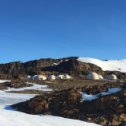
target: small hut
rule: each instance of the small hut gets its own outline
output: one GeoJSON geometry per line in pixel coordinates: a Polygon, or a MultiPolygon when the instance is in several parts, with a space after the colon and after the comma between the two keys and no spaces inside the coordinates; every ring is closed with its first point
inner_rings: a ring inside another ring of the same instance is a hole
{"type": "Polygon", "coordinates": [[[32,80],[38,80],[38,75],[33,75],[32,78],[32,80]]]}
{"type": "Polygon", "coordinates": [[[106,79],[111,80],[117,80],[117,76],[114,74],[109,74],[111,75],[107,75],[106,78],[106,79]]]}
{"type": "Polygon", "coordinates": [[[34,75],[32,78],[32,80],[46,80],[48,78],[44,75],[34,75]]]}
{"type": "Polygon", "coordinates": [[[50,80],[55,80],[56,78],[56,76],[54,75],[49,75],[48,78],[50,80]]]}
{"type": "Polygon", "coordinates": [[[86,79],[91,80],[101,80],[99,79],[103,77],[102,76],[98,76],[100,75],[95,72],[89,72],[89,73],[86,77],[86,79]]]}
{"type": "Polygon", "coordinates": [[[56,79],[62,80],[65,79],[65,76],[63,75],[58,75],[57,74],[56,79]]]}
{"type": "Polygon", "coordinates": [[[29,75],[27,75],[26,78],[26,80],[31,80],[33,78],[29,75]]]}
{"type": "Polygon", "coordinates": [[[102,75],[99,75],[99,80],[103,80],[104,79],[102,75]]]}
{"type": "Polygon", "coordinates": [[[38,79],[41,80],[47,80],[47,77],[44,75],[38,75],[38,79]]]}
{"type": "Polygon", "coordinates": [[[70,75],[66,74],[64,76],[65,79],[72,79],[72,77],[70,75]]]}

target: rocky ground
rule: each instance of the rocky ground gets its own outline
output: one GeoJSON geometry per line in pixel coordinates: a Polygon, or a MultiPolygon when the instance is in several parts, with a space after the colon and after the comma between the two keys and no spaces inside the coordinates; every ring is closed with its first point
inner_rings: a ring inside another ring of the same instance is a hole
{"type": "Polygon", "coordinates": [[[28,84],[24,82],[26,81],[18,80],[11,80],[13,81],[1,83],[0,86],[0,90],[5,90],[9,88],[17,88],[28,87],[32,86],[32,84],[28,84]]]}
{"type": "MultiPolygon", "coordinates": [[[[25,102],[20,103],[12,106],[13,107],[20,111],[31,114],[42,114],[55,115],[64,117],[69,118],[82,120],[97,123],[106,126],[126,126],[126,74],[118,71],[103,71],[99,66],[89,63],[81,62],[76,59],[79,57],[68,57],[70,58],[54,59],[43,59],[35,60],[23,63],[21,62],[13,62],[5,64],[0,64],[0,79],[8,79],[12,81],[0,84],[0,90],[4,90],[9,88],[14,89],[18,89],[31,86],[35,83],[41,85],[41,87],[45,85],[52,89],[52,90],[45,93],[44,91],[31,88],[33,90],[9,90],[14,93],[29,94],[41,94],[25,102]],[[27,75],[47,75],[45,76],[51,75],[66,74],[66,73],[72,76],[73,79],[69,80],[59,80],[49,81],[51,80],[43,81],[29,81],[30,83],[26,83],[27,79],[26,80],[27,75]],[[118,82],[102,80],[85,80],[87,74],[92,71],[104,76],[111,74],[115,74],[117,76],[118,82]],[[121,88],[122,90],[118,92],[103,96],[102,93],[109,91],[109,88],[121,88]],[[91,96],[98,95],[96,99],[91,100],[87,100],[81,97],[84,91],[86,94],[91,96]]],[[[7,94],[9,91],[7,89],[7,94]]]]}
{"type": "MultiPolygon", "coordinates": [[[[54,91],[60,91],[72,88],[74,89],[84,87],[82,88],[87,87],[98,85],[105,85],[109,83],[109,84],[113,83],[111,84],[115,83],[116,84],[117,82],[106,81],[100,80],[102,81],[98,80],[87,80],[80,78],[75,78],[71,80],[62,80],[46,81],[28,81],[31,83],[35,83],[41,85],[46,85],[54,91]]],[[[3,84],[0,85],[0,89],[3,90],[3,89],[7,89],[7,87],[19,88],[32,86],[32,84],[26,84],[25,81],[16,80],[18,81],[7,82],[3,84]]],[[[43,91],[35,90],[24,90],[22,91],[10,91],[13,93],[21,93],[25,94],[23,93],[30,94],[41,94],[45,93],[43,91]]]]}
{"type": "Polygon", "coordinates": [[[102,82],[102,84],[92,84],[77,86],[79,87],[73,85],[73,87],[65,88],[60,89],[59,91],[55,91],[51,93],[44,93],[29,100],[28,101],[13,105],[12,107],[13,107],[20,111],[31,114],[42,114],[55,115],[64,117],[69,118],[82,120],[97,123],[106,126],[125,126],[126,124],[126,84],[124,83],[114,83],[102,82]],[[80,92],[85,92],[88,94],[95,95],[100,93],[101,92],[105,92],[111,87],[118,87],[122,89],[122,90],[116,93],[110,94],[111,95],[101,96],[99,94],[98,98],[93,100],[89,101],[85,99],[82,99],[82,96],[80,92]]]}
{"type": "Polygon", "coordinates": [[[87,86],[85,87],[92,85],[101,85],[105,84],[109,82],[112,83],[109,81],[97,80],[93,81],[95,80],[87,80],[80,78],[73,78],[75,79],[67,80],[61,80],[47,81],[35,81],[33,82],[41,85],[42,84],[47,85],[51,88],[56,91],[58,91],[71,88],[77,88],[87,86]]]}

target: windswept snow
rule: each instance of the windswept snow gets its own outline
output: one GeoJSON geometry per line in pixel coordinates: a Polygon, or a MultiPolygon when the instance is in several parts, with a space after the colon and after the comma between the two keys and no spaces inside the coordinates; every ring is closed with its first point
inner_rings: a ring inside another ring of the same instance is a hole
{"type": "Polygon", "coordinates": [[[59,117],[51,116],[44,116],[30,115],[23,113],[15,111],[9,110],[5,110],[4,109],[0,110],[0,111],[2,114],[0,116],[0,126],[98,126],[98,125],[90,123],[83,122],[83,121],[68,119],[59,117]]]}
{"type": "Polygon", "coordinates": [[[109,95],[115,93],[116,93],[122,90],[121,88],[108,88],[108,91],[99,93],[99,94],[94,95],[88,94],[85,92],[81,92],[82,98],[84,100],[91,101],[96,99],[100,96],[104,96],[109,95]]]}
{"type": "Polygon", "coordinates": [[[26,82],[27,84],[31,84],[33,85],[29,87],[17,88],[9,88],[6,90],[4,91],[18,91],[29,90],[33,90],[46,91],[54,91],[46,85],[38,85],[40,84],[26,82]]]}
{"type": "Polygon", "coordinates": [[[9,107],[9,105],[24,101],[35,96],[36,95],[26,94],[5,93],[4,91],[0,91],[0,122],[0,126],[99,126],[96,124],[89,123],[82,121],[70,119],[59,117],[54,116],[36,115],[24,114],[26,113],[19,112],[9,107]]]}
{"type": "Polygon", "coordinates": [[[8,105],[13,104],[24,101],[28,100],[36,95],[34,94],[25,94],[11,93],[7,93],[3,91],[0,91],[0,107],[4,105],[8,105]]]}
{"type": "Polygon", "coordinates": [[[0,80],[0,83],[11,82],[11,80],[0,80]]]}
{"type": "Polygon", "coordinates": [[[54,66],[59,65],[59,63],[53,63],[54,66]]]}
{"type": "Polygon", "coordinates": [[[80,58],[82,57],[78,58],[78,62],[79,61],[87,63],[91,63],[96,65],[100,67],[105,71],[115,71],[126,72],[126,60],[107,60],[107,61],[91,58],[80,58]]]}
{"type": "Polygon", "coordinates": [[[101,92],[100,95],[103,96],[109,95],[115,93],[119,92],[123,89],[119,88],[109,88],[107,92],[101,92]]]}
{"type": "MultiPolygon", "coordinates": [[[[46,85],[40,85],[33,83],[25,82],[28,84],[32,84],[34,85],[30,87],[18,88],[9,88],[8,90],[4,91],[0,91],[0,122],[0,126],[99,126],[96,124],[88,123],[83,121],[70,119],[60,117],[56,116],[37,115],[32,115],[20,112],[17,111],[10,107],[10,105],[14,104],[28,100],[36,95],[34,94],[27,94],[9,93],[5,91],[14,91],[31,90],[36,90],[49,91],[53,91],[46,85]]],[[[10,80],[0,80],[1,83],[8,82],[10,80]]]]}
{"type": "Polygon", "coordinates": [[[81,93],[82,95],[82,99],[84,100],[91,101],[97,99],[99,97],[96,95],[90,95],[84,92],[85,93],[81,93]]]}

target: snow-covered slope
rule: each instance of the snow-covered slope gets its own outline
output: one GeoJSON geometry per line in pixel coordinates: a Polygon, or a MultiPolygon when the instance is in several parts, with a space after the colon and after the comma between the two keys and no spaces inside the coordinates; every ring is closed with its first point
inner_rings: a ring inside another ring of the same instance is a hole
{"type": "Polygon", "coordinates": [[[89,123],[77,120],[68,119],[60,117],[52,116],[46,116],[42,115],[42,116],[35,115],[31,115],[27,114],[12,110],[11,109],[11,108],[6,107],[10,104],[13,104],[19,102],[24,101],[34,96],[35,95],[31,95],[25,94],[26,95],[21,94],[17,94],[7,93],[0,91],[0,122],[0,126],[98,126],[95,124],[89,123]]]}
{"type": "Polygon", "coordinates": [[[11,80],[0,80],[0,83],[11,82],[11,80]]]}
{"type": "Polygon", "coordinates": [[[126,74],[126,60],[110,60],[106,61],[92,58],[80,58],[82,57],[78,58],[78,62],[79,61],[87,63],[91,63],[96,65],[102,68],[102,70],[107,71],[116,71],[125,72],[126,74]]]}
{"type": "Polygon", "coordinates": [[[70,119],[59,117],[54,116],[38,115],[33,115],[27,114],[20,112],[17,111],[10,108],[9,105],[24,101],[29,99],[35,96],[36,95],[26,94],[21,94],[11,93],[7,93],[3,91],[0,91],[0,122],[0,126],[99,126],[96,124],[89,123],[82,121],[70,119]]]}
{"type": "Polygon", "coordinates": [[[31,84],[33,85],[29,87],[17,88],[9,88],[6,90],[3,91],[18,91],[29,90],[33,90],[44,91],[48,91],[46,92],[54,91],[46,85],[38,85],[40,84],[26,82],[27,84],[31,84]]]}
{"type": "Polygon", "coordinates": [[[77,120],[68,119],[60,117],[50,116],[44,116],[30,115],[23,113],[11,110],[8,110],[0,109],[0,111],[2,114],[0,116],[0,126],[99,126],[95,124],[94,124],[81,121],[77,120]]]}

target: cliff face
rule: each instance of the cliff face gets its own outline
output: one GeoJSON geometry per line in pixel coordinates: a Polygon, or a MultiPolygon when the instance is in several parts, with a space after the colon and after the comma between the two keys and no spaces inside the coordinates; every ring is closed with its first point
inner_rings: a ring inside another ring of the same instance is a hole
{"type": "Polygon", "coordinates": [[[0,78],[9,79],[15,79],[17,78],[22,79],[27,75],[44,74],[53,74],[62,73],[66,73],[74,75],[83,75],[87,74],[87,72],[91,71],[96,72],[100,74],[102,74],[104,73],[101,68],[95,65],[78,61],[77,58],[78,57],[68,57],[70,58],[54,59],[43,59],[35,60],[23,63],[21,62],[13,62],[5,64],[0,64],[0,78]]]}
{"type": "Polygon", "coordinates": [[[87,63],[79,62],[78,60],[74,59],[70,59],[68,60],[63,62],[58,65],[54,66],[45,67],[41,70],[46,71],[48,71],[55,72],[53,71],[61,73],[66,73],[78,75],[85,74],[90,71],[93,71],[98,73],[102,73],[102,69],[99,67],[95,65],[87,63]]]}
{"type": "Polygon", "coordinates": [[[18,62],[11,62],[13,63],[1,64],[0,65],[0,77],[3,78],[7,79],[8,78],[18,78],[20,74],[20,78],[22,75],[22,78],[25,74],[25,70],[23,64],[24,63],[18,62]]]}

